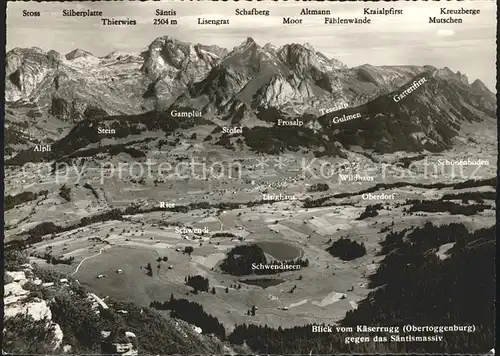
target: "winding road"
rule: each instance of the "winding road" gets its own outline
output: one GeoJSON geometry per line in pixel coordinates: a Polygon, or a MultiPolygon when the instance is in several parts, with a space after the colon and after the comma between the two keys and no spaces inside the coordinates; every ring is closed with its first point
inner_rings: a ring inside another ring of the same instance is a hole
{"type": "Polygon", "coordinates": [[[97,256],[101,254],[104,249],[105,248],[101,248],[97,254],[90,256],[87,257],[82,260],[78,265],[75,270],[71,275],[71,276],[77,273],[79,269],[83,263],[84,262],[89,259],[97,256]]]}
{"type": "Polygon", "coordinates": [[[223,224],[220,218],[218,217],[220,216],[216,216],[216,217],[220,224],[220,232],[224,231],[223,230],[223,224]]]}

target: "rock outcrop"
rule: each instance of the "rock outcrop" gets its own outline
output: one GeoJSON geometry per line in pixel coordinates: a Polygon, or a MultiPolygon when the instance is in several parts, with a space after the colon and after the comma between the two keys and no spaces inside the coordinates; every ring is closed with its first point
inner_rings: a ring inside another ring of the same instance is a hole
{"type": "Polygon", "coordinates": [[[52,321],[52,314],[48,302],[38,297],[31,297],[31,292],[23,287],[29,283],[40,285],[42,281],[34,277],[32,271],[32,267],[27,263],[22,271],[6,271],[5,274],[6,281],[10,281],[4,287],[4,320],[20,315],[31,320],[44,322],[48,330],[51,330],[54,349],[55,351],[61,346],[63,339],[63,332],[58,324],[52,321]]]}
{"type": "Polygon", "coordinates": [[[136,335],[132,332],[128,331],[122,332],[118,332],[114,333],[109,331],[101,331],[101,354],[122,355],[138,355],[137,339],[136,335]]]}

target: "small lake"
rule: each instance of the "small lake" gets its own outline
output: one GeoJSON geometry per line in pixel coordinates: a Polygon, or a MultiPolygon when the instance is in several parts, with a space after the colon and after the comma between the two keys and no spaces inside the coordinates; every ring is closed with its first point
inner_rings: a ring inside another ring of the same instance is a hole
{"type": "Polygon", "coordinates": [[[286,242],[270,241],[255,242],[263,251],[278,260],[284,261],[296,259],[301,257],[301,249],[294,246],[286,242]]]}
{"type": "Polygon", "coordinates": [[[262,287],[263,289],[283,283],[286,280],[280,279],[276,279],[266,278],[264,279],[253,279],[239,280],[239,282],[244,283],[250,285],[254,285],[262,287]]]}

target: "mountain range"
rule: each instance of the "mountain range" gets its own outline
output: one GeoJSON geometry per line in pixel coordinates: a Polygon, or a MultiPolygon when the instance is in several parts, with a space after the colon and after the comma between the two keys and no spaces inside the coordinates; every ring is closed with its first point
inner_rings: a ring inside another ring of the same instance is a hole
{"type": "MultiPolygon", "coordinates": [[[[94,138],[82,141],[82,127],[95,127],[101,122],[115,122],[116,127],[137,125],[134,132],[152,130],[155,125],[140,120],[155,121],[158,116],[178,121],[169,115],[173,108],[203,112],[203,120],[217,126],[241,125],[246,128],[240,135],[251,149],[272,153],[300,147],[315,147],[322,154],[337,154],[333,147],[359,146],[381,152],[432,150],[441,150],[450,146],[462,123],[495,118],[496,96],[479,80],[469,83],[465,75],[447,68],[439,69],[429,66],[374,66],[367,64],[352,68],[319,52],[309,45],[289,44],[279,47],[268,44],[260,46],[251,37],[231,50],[218,47],[187,43],[166,36],[155,39],[143,52],[132,54],[113,52],[103,57],[98,57],[82,49],[76,49],[65,55],[52,51],[47,52],[35,47],[25,49],[15,48],[6,54],[6,154],[12,156],[23,150],[32,150],[33,143],[46,143],[61,140],[66,144],[77,131],[79,142],[94,142],[101,138],[89,133],[94,138]],[[394,96],[424,77],[426,83],[399,102],[394,101],[394,96]],[[276,127],[278,119],[303,121],[302,127],[276,127]],[[331,123],[334,117],[359,114],[360,118],[340,123],[331,123]]],[[[232,147],[224,137],[224,146],[232,147]]]]}

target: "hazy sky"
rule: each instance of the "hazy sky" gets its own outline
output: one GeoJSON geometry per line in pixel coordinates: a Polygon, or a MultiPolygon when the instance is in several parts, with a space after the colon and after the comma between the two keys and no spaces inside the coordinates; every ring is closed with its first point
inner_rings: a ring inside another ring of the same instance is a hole
{"type": "Polygon", "coordinates": [[[319,51],[350,66],[355,66],[367,63],[375,65],[429,64],[438,67],[448,66],[451,70],[464,72],[471,82],[479,77],[491,90],[495,90],[496,74],[496,2],[487,0],[454,2],[322,2],[229,2],[181,2],[177,1],[147,2],[60,2],[40,3],[23,2],[7,3],[7,49],[36,46],[48,51],[52,49],[64,54],[76,48],[87,50],[98,56],[105,55],[114,50],[129,52],[137,52],[148,46],[155,37],[168,35],[181,40],[205,44],[216,44],[230,49],[252,36],[261,46],[269,42],[276,45],[291,43],[309,43],[319,51]],[[282,16],[298,16],[302,8],[317,9],[330,9],[332,17],[364,17],[363,8],[390,8],[403,9],[403,15],[371,15],[372,24],[324,25],[324,16],[303,16],[303,25],[282,25],[282,16]],[[129,18],[137,21],[137,26],[102,26],[99,18],[62,17],[62,11],[66,9],[83,10],[89,9],[102,11],[104,17],[129,18]],[[446,17],[451,15],[439,15],[441,7],[452,8],[480,9],[479,15],[462,15],[463,24],[429,24],[429,16],[446,17]],[[176,10],[178,26],[154,26],[155,9],[176,10]],[[237,9],[270,9],[270,16],[235,16],[233,12],[237,9]],[[213,19],[223,18],[230,19],[230,25],[216,26],[197,26],[197,17],[213,19]],[[22,17],[22,10],[40,11],[41,17],[22,17]]]}

